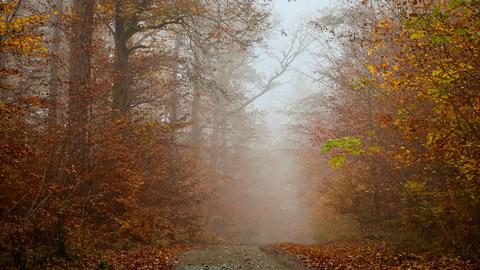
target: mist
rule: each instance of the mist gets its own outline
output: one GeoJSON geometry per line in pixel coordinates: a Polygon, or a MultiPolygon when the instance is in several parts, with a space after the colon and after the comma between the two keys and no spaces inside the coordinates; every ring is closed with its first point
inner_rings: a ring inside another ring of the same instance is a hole
{"type": "MultiPolygon", "coordinates": [[[[245,110],[262,112],[255,116],[261,124],[254,131],[254,138],[245,145],[248,149],[241,158],[240,173],[241,177],[235,179],[235,184],[229,192],[222,191],[220,202],[223,206],[222,213],[233,213],[233,216],[219,214],[214,227],[216,232],[235,235],[231,240],[238,243],[258,243],[291,242],[309,243],[313,242],[311,214],[312,209],[307,197],[308,182],[300,149],[306,148],[305,142],[308,138],[292,127],[299,122],[292,112],[301,100],[318,91],[311,78],[301,75],[305,72],[310,72],[314,65],[311,59],[309,49],[313,42],[310,31],[309,20],[314,18],[315,10],[331,6],[332,2],[316,1],[303,1],[299,2],[273,1],[271,24],[273,28],[267,32],[265,39],[254,50],[256,61],[252,68],[259,77],[265,80],[274,79],[272,85],[245,110]],[[282,61],[294,55],[293,61],[282,71],[282,61]],[[245,226],[240,233],[235,232],[234,226],[240,227],[245,226]],[[233,208],[228,208],[227,204],[234,204],[233,208]],[[236,196],[240,196],[235,201],[231,198],[236,196]]],[[[258,88],[258,81],[243,81],[252,86],[253,95],[266,89],[258,88]]]]}
{"type": "Polygon", "coordinates": [[[393,0],[1,0],[0,5],[0,267],[5,269],[209,269],[276,269],[335,268],[358,269],[421,268],[476,269],[480,259],[480,179],[479,122],[479,1],[455,0],[435,1],[393,0]]]}

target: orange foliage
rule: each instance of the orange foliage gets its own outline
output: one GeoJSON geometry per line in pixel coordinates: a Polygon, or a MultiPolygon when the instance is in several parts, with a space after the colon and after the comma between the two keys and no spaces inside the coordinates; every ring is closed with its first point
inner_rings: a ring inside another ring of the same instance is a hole
{"type": "Polygon", "coordinates": [[[302,261],[310,268],[319,269],[475,269],[479,262],[466,260],[451,255],[445,256],[439,256],[426,253],[403,252],[398,251],[382,242],[369,241],[367,242],[357,242],[337,244],[333,243],[324,245],[304,245],[288,243],[282,243],[275,246],[275,248],[286,251],[302,261]]]}

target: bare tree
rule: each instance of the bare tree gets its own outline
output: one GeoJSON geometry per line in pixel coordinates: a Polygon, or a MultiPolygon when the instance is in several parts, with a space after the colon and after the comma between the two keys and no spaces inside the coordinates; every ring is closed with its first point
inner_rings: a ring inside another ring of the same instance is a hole
{"type": "MultiPolygon", "coordinates": [[[[302,27],[295,31],[289,44],[285,49],[280,52],[280,56],[276,57],[278,64],[278,66],[273,73],[267,78],[263,80],[258,79],[254,82],[260,91],[250,98],[229,111],[223,113],[220,122],[225,122],[232,116],[242,111],[243,110],[259,98],[279,86],[279,79],[287,72],[292,69],[292,65],[299,56],[306,51],[313,42],[308,33],[308,28],[302,27]]],[[[204,128],[215,116],[208,120],[203,126],[204,128]]]]}

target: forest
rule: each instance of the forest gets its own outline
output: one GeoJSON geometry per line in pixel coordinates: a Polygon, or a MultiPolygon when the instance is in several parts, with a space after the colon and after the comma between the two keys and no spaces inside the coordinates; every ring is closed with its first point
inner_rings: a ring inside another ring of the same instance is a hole
{"type": "Polygon", "coordinates": [[[479,269],[480,263],[480,0],[0,0],[0,269],[479,269]],[[295,13],[298,8],[309,10],[308,16],[295,13]],[[285,22],[282,16],[293,17],[298,23],[285,22]]]}

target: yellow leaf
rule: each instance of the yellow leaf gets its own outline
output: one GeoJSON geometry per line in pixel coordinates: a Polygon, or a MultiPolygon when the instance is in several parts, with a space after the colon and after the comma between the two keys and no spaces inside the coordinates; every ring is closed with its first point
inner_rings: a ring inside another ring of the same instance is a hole
{"type": "Polygon", "coordinates": [[[368,65],[367,63],[366,67],[372,75],[375,75],[377,73],[377,69],[372,65],[368,65]]]}

